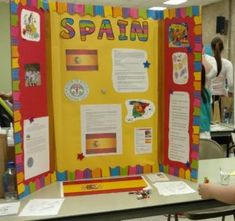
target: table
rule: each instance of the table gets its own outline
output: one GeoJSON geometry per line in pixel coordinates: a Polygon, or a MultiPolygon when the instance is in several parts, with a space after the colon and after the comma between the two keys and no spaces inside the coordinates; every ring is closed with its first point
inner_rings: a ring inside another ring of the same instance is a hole
{"type": "MultiPolygon", "coordinates": [[[[137,200],[135,194],[129,194],[125,192],[121,193],[117,193],[68,197],[66,198],[57,216],[51,217],[20,217],[16,216],[0,217],[0,221],[44,220],[43,219],[65,220],[68,221],[73,220],[86,221],[91,220],[102,221],[106,220],[113,221],[119,221],[125,219],[137,218],[151,216],[160,215],[178,212],[181,212],[198,209],[212,208],[224,205],[223,203],[213,200],[202,200],[197,192],[189,194],[174,196],[163,196],[158,194],[157,190],[154,187],[150,199],[137,200]]],[[[198,182],[203,182],[205,175],[209,178],[211,182],[219,182],[219,171],[221,167],[226,171],[232,170],[231,165],[235,170],[235,158],[225,158],[221,159],[216,159],[216,164],[214,160],[203,160],[199,161],[199,177],[198,182]]],[[[60,197],[60,184],[56,182],[32,194],[21,201],[20,211],[30,199],[41,198],[56,198],[60,197]]],[[[184,180],[189,185],[196,190],[198,185],[199,184],[184,180]]],[[[183,180],[173,176],[169,176],[170,180],[183,180]]],[[[235,179],[231,181],[235,183],[235,179]]]]}
{"type": "Polygon", "coordinates": [[[231,133],[234,132],[234,125],[232,124],[226,124],[222,123],[220,124],[212,124],[211,127],[211,138],[220,144],[225,144],[226,146],[226,154],[228,158],[230,150],[230,145],[232,142],[232,140],[231,133]]]}
{"type": "Polygon", "coordinates": [[[211,129],[211,133],[214,137],[221,136],[228,134],[232,134],[230,133],[234,131],[234,126],[233,124],[229,124],[221,123],[219,124],[212,124],[210,128],[211,129]]]}

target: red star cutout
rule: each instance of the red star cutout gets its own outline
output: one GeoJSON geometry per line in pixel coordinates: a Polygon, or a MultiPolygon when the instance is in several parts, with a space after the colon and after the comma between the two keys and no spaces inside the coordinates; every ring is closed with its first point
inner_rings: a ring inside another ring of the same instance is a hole
{"type": "Polygon", "coordinates": [[[84,154],[82,153],[78,153],[77,155],[77,159],[82,160],[85,158],[84,154]]]}
{"type": "Polygon", "coordinates": [[[34,120],[34,118],[32,117],[29,118],[30,123],[32,123],[34,120]]]}

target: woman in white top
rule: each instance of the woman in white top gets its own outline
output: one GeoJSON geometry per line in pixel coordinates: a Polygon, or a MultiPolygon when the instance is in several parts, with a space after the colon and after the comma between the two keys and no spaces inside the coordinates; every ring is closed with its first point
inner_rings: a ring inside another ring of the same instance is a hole
{"type": "Polygon", "coordinates": [[[214,57],[208,55],[207,54],[205,58],[213,67],[215,71],[216,69],[216,77],[208,79],[208,87],[210,90],[213,97],[213,101],[218,100],[219,100],[221,96],[226,96],[230,95],[230,97],[233,93],[233,66],[231,62],[227,59],[221,57],[221,54],[224,48],[223,42],[221,38],[217,37],[216,37],[212,40],[211,45],[211,47],[213,51],[214,57]]]}

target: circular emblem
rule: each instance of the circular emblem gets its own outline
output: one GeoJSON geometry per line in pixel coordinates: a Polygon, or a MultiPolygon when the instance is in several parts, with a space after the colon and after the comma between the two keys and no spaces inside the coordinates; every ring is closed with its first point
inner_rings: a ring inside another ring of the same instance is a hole
{"type": "Polygon", "coordinates": [[[84,99],[88,96],[89,90],[88,86],[84,81],[78,80],[74,80],[67,82],[67,84],[65,86],[64,91],[67,98],[73,101],[79,101],[84,99]]]}
{"type": "Polygon", "coordinates": [[[29,157],[27,161],[27,165],[29,168],[33,166],[34,162],[33,158],[31,157],[29,157]]]}

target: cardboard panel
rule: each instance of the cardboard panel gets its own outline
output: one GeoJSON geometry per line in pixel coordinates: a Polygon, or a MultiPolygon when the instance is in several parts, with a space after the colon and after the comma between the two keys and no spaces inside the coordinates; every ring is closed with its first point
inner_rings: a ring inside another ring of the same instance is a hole
{"type": "Polygon", "coordinates": [[[3,174],[6,168],[7,158],[7,139],[6,134],[0,134],[0,197],[3,197],[4,196],[3,185],[3,174]]]}

